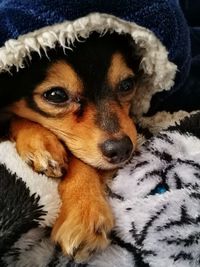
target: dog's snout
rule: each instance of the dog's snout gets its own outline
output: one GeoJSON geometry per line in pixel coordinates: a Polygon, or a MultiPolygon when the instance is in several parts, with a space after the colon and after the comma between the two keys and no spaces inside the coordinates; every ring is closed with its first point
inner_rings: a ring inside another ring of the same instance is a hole
{"type": "Polygon", "coordinates": [[[119,139],[110,139],[106,141],[101,145],[101,149],[103,154],[107,159],[110,163],[114,164],[118,164],[123,162],[128,159],[129,159],[133,151],[134,146],[131,140],[128,136],[124,136],[123,138],[119,139]]]}

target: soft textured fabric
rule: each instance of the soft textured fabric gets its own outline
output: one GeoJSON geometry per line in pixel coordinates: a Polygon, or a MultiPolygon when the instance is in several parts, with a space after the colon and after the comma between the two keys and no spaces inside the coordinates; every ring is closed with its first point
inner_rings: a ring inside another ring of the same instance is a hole
{"type": "Polygon", "coordinates": [[[44,27],[68,20],[74,20],[90,13],[97,12],[110,14],[130,22],[134,22],[153,31],[156,35],[166,47],[169,53],[169,60],[175,63],[178,69],[176,80],[174,88],[167,93],[163,94],[159,94],[156,98],[156,105],[159,105],[166,99],[167,95],[178,89],[184,82],[188,74],[190,63],[190,45],[189,34],[187,26],[177,0],[139,0],[119,0],[104,1],[98,0],[83,0],[79,1],[69,0],[68,1],[62,0],[48,1],[50,0],[32,0],[28,1],[18,0],[2,0],[0,3],[0,45],[2,48],[9,39],[15,39],[22,35],[44,27]]]}
{"type": "Polygon", "coordinates": [[[53,222],[59,210],[59,199],[56,189],[55,181],[35,173],[19,158],[13,145],[9,142],[0,143],[0,183],[4,193],[2,197],[5,205],[0,209],[0,266],[19,267],[84,267],[192,267],[198,267],[200,263],[199,243],[200,239],[200,129],[200,113],[184,121],[179,127],[173,127],[148,140],[140,149],[138,154],[122,169],[114,179],[109,191],[109,199],[116,220],[116,224],[111,235],[112,243],[105,251],[94,256],[87,264],[77,264],[62,255],[59,249],[53,245],[49,238],[50,232],[48,228],[49,224],[53,222]]]}

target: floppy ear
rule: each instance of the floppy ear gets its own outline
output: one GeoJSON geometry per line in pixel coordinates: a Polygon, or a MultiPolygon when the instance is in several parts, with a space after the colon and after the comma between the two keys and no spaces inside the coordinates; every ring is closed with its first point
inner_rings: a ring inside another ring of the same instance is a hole
{"type": "Polygon", "coordinates": [[[199,112],[195,114],[194,114],[189,117],[184,118],[180,123],[181,124],[177,124],[174,126],[169,127],[168,130],[173,131],[175,130],[181,132],[179,133],[193,135],[200,139],[200,112],[199,112]]]}

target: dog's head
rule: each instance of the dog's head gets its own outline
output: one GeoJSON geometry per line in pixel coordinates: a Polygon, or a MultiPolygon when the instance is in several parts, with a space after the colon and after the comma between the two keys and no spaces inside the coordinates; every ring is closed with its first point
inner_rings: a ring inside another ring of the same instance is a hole
{"type": "Polygon", "coordinates": [[[128,36],[122,36],[115,34],[107,34],[101,37],[93,32],[87,40],[76,42],[72,50],[66,50],[65,54],[61,48],[48,52],[48,58],[33,55],[31,64],[8,78],[2,78],[5,89],[5,98],[7,102],[12,102],[9,109],[16,114],[39,123],[54,132],[66,145],[73,154],[87,163],[93,166],[100,168],[107,169],[119,167],[129,159],[135,148],[136,142],[136,130],[133,122],[129,115],[132,100],[136,89],[139,85],[139,59],[134,53],[134,45],[128,36]],[[12,94],[12,100],[10,100],[12,94]]]}

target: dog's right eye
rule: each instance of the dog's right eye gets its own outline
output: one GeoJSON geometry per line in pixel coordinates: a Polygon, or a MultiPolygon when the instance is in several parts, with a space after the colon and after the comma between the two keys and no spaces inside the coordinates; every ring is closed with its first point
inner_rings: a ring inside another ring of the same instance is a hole
{"type": "Polygon", "coordinates": [[[55,104],[60,104],[65,103],[69,100],[69,96],[65,90],[63,88],[59,87],[56,87],[52,88],[44,93],[43,96],[47,101],[52,103],[55,104]]]}
{"type": "Polygon", "coordinates": [[[122,80],[118,87],[118,92],[123,95],[125,95],[130,93],[134,90],[135,80],[134,82],[134,77],[131,76],[127,78],[123,80],[122,80]]]}

